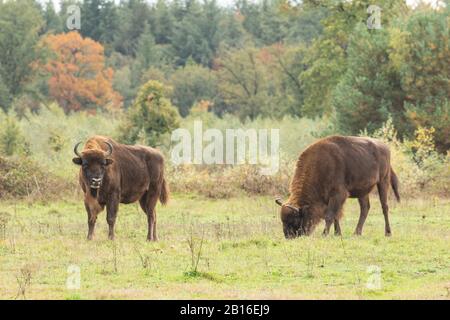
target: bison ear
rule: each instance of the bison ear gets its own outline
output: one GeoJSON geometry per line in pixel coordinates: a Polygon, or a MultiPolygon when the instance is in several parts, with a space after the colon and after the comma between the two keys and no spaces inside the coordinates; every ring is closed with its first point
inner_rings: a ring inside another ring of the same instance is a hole
{"type": "Polygon", "coordinates": [[[282,206],[282,202],[280,198],[277,198],[275,201],[275,203],[279,205],[280,206],[282,206]]]}
{"type": "Polygon", "coordinates": [[[110,158],[106,158],[108,159],[105,159],[106,166],[111,165],[114,161],[114,160],[110,158]]]}
{"type": "Polygon", "coordinates": [[[82,163],[82,159],[79,157],[74,157],[72,160],[73,163],[77,165],[81,165],[82,163]]]}

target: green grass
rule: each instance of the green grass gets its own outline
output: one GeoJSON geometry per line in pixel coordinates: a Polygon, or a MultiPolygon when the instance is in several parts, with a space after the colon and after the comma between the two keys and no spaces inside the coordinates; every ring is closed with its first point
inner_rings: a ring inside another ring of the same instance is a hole
{"type": "Polygon", "coordinates": [[[121,206],[116,226],[116,242],[107,241],[107,227],[104,211],[97,222],[95,241],[86,241],[86,215],[81,201],[50,203],[0,202],[0,299],[15,299],[21,283],[26,299],[195,299],[199,298],[238,299],[412,299],[450,299],[450,199],[406,200],[399,204],[390,201],[393,237],[384,238],[384,224],[379,203],[373,196],[371,210],[361,237],[352,236],[359,214],[357,200],[348,200],[341,225],[344,237],[330,236],[326,238],[321,237],[322,223],[312,236],[287,241],[283,237],[277,209],[271,197],[246,197],[223,200],[212,200],[191,196],[173,195],[173,199],[167,207],[158,207],[158,231],[160,242],[146,243],[146,217],[135,204],[121,206]],[[66,288],[69,265],[79,266],[81,273],[81,288],[77,290],[66,288]],[[380,268],[381,288],[374,290],[367,288],[368,281],[375,276],[368,271],[371,265],[380,268]]]}

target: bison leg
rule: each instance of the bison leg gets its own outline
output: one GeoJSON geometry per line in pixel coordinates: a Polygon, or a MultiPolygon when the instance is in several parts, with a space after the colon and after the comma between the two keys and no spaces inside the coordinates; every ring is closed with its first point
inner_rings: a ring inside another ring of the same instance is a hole
{"type": "Polygon", "coordinates": [[[322,236],[327,236],[329,233],[330,228],[333,221],[334,220],[325,219],[325,228],[322,234],[324,235],[322,236]]]}
{"type": "Polygon", "coordinates": [[[359,219],[355,232],[356,235],[361,235],[362,233],[362,229],[368,214],[368,212],[370,208],[369,195],[367,194],[366,196],[359,198],[358,199],[360,207],[360,215],[359,219]]]}
{"type": "Polygon", "coordinates": [[[157,241],[156,226],[156,212],[155,208],[159,197],[159,193],[157,192],[151,193],[149,190],[140,200],[140,204],[142,209],[146,213],[148,222],[148,228],[147,241],[157,241]]]}
{"type": "Polygon", "coordinates": [[[97,215],[95,214],[91,214],[88,210],[88,231],[87,240],[92,240],[94,236],[95,226],[96,221],[97,217],[97,215]]]}
{"type": "Polygon", "coordinates": [[[335,235],[340,236],[341,236],[341,230],[339,222],[339,219],[335,219],[334,222],[334,231],[335,235]]]}
{"type": "Polygon", "coordinates": [[[339,192],[330,198],[325,214],[325,228],[323,232],[324,236],[328,235],[332,223],[336,221],[338,218],[339,212],[341,212],[342,207],[347,197],[347,193],[345,192],[339,192]]]}
{"type": "Polygon", "coordinates": [[[386,178],[385,181],[383,181],[377,184],[378,191],[382,208],[383,213],[385,221],[385,236],[391,236],[391,230],[389,222],[388,211],[389,213],[389,208],[387,202],[387,195],[389,186],[389,182],[386,178]]]}
{"type": "Polygon", "coordinates": [[[107,217],[106,217],[109,228],[108,238],[113,241],[115,236],[114,233],[115,222],[116,220],[119,203],[118,197],[112,196],[108,204],[107,205],[107,217]]]}
{"type": "Polygon", "coordinates": [[[84,202],[88,218],[88,231],[87,240],[92,240],[94,236],[95,224],[97,219],[97,215],[103,210],[103,206],[101,206],[95,201],[97,200],[93,200],[88,197],[84,202]]]}

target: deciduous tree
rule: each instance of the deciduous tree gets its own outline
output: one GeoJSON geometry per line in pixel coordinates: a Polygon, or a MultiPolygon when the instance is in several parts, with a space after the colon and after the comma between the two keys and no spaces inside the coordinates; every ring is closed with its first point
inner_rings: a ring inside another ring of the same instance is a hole
{"type": "Polygon", "coordinates": [[[50,77],[48,83],[50,96],[55,99],[66,112],[72,111],[85,110],[95,111],[96,108],[116,108],[120,106],[121,102],[121,98],[119,94],[112,89],[113,70],[105,67],[104,58],[104,53],[102,45],[88,38],[82,38],[78,32],[70,32],[69,33],[56,35],[49,35],[44,40],[44,44],[52,51],[52,56],[42,67],[49,73],[50,77]]]}
{"type": "MultiPolygon", "coordinates": [[[[33,70],[29,67],[33,61],[39,57],[38,38],[39,32],[43,25],[43,21],[39,12],[37,3],[32,0],[18,0],[12,1],[0,2],[0,90],[2,98],[2,104],[9,104],[14,96],[19,95],[32,74],[33,70]]],[[[2,105],[3,108],[8,108],[10,105],[2,105]]]]}

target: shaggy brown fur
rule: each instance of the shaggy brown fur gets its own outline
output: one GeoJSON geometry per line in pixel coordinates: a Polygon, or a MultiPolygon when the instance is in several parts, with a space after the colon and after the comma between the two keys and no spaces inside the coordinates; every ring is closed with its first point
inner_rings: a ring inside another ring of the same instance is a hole
{"type": "Polygon", "coordinates": [[[297,162],[295,173],[290,186],[290,196],[284,204],[278,201],[276,202],[282,205],[281,214],[285,236],[289,238],[304,234],[310,234],[321,219],[325,219],[326,223],[324,234],[328,234],[330,226],[334,222],[336,234],[341,234],[339,220],[342,214],[342,207],[347,197],[358,198],[361,210],[360,217],[355,233],[360,235],[370,206],[369,201],[369,193],[377,185],[385,220],[385,236],[391,235],[388,216],[387,195],[390,183],[394,191],[396,198],[400,199],[398,191],[398,180],[390,164],[390,152],[388,146],[376,139],[357,137],[331,136],[320,140],[308,147],[300,156],[297,162]]]}
{"type": "Polygon", "coordinates": [[[155,208],[158,198],[163,205],[167,203],[169,195],[168,187],[164,177],[164,159],[161,153],[155,149],[143,146],[132,146],[120,144],[109,138],[100,136],[94,136],[87,141],[80,156],[73,159],[74,163],[80,165],[79,183],[85,195],[85,205],[88,216],[88,239],[92,240],[97,216],[106,206],[109,229],[109,238],[114,239],[114,229],[119,203],[132,203],[139,200],[142,210],[146,213],[148,220],[148,240],[157,240],[156,229],[156,213],[155,208]],[[112,147],[112,154],[107,156],[109,149],[108,142],[112,147]]]}

